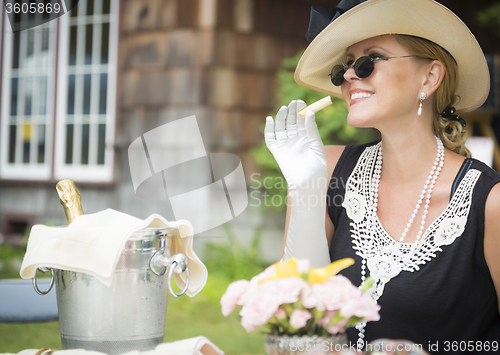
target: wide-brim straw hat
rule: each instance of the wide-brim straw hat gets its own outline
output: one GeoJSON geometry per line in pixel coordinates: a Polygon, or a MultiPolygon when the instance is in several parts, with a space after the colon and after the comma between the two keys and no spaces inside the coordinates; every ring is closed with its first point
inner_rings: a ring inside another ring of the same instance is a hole
{"type": "Polygon", "coordinates": [[[439,45],[448,51],[456,61],[458,69],[458,86],[456,92],[460,99],[455,105],[457,112],[466,112],[474,110],[483,104],[489,94],[490,76],[485,57],[475,37],[464,23],[452,12],[447,8],[432,0],[368,0],[353,7],[334,20],[318,34],[306,49],[296,69],[294,77],[296,82],[303,86],[338,97],[343,98],[340,87],[334,86],[331,81],[329,75],[333,66],[342,63],[348,47],[365,39],[386,34],[401,34],[422,37],[439,45]]]}

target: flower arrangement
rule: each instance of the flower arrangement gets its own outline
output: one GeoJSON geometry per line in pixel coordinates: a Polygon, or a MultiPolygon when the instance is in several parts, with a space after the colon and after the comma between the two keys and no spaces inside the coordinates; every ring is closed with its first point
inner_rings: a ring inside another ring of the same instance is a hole
{"type": "Polygon", "coordinates": [[[316,269],[310,268],[308,260],[289,259],[281,263],[279,262],[270,266],[263,272],[249,280],[239,280],[230,284],[221,299],[222,312],[224,316],[228,315],[238,306],[242,306],[240,313],[242,326],[249,332],[261,327],[264,332],[274,335],[296,335],[301,336],[310,335],[327,336],[341,333],[360,322],[375,321],[379,320],[379,307],[367,291],[374,282],[368,277],[362,289],[355,287],[346,277],[336,274],[355,262],[351,259],[343,259],[335,262],[323,268],[316,269]]]}

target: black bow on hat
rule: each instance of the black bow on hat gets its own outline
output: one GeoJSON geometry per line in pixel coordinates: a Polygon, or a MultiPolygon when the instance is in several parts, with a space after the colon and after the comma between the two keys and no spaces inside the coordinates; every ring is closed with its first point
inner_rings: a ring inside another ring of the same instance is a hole
{"type": "Polygon", "coordinates": [[[306,38],[308,42],[312,42],[313,39],[325,28],[332,22],[344,13],[357,5],[369,0],[341,0],[339,4],[334,8],[333,12],[328,9],[324,7],[319,5],[315,5],[311,6],[311,11],[310,18],[309,27],[306,34],[306,38]]]}
{"type": "Polygon", "coordinates": [[[454,114],[455,112],[455,107],[451,106],[448,106],[441,114],[442,117],[447,119],[449,120],[453,120],[458,122],[464,127],[466,126],[466,122],[463,118],[459,116],[454,114]]]}

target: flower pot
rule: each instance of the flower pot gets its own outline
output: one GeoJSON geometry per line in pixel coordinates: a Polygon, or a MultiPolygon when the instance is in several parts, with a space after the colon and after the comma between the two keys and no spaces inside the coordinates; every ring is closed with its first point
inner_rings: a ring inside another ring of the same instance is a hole
{"type": "Polygon", "coordinates": [[[315,335],[311,336],[299,336],[277,335],[267,335],[265,342],[265,350],[268,355],[289,355],[287,354],[317,355],[330,354],[334,351],[348,350],[348,341],[346,333],[327,336],[319,336],[315,335]]]}

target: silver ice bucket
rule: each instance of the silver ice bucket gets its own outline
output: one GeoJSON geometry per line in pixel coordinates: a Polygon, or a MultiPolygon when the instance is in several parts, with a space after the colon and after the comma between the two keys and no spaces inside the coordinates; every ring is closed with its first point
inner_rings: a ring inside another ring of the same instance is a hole
{"type": "MultiPolygon", "coordinates": [[[[186,255],[176,252],[174,237],[179,231],[174,228],[149,228],[137,231],[128,240],[118,262],[110,288],[92,276],[87,274],[63,270],[52,270],[52,281],[56,286],[57,301],[62,344],[63,349],[81,349],[98,351],[110,354],[119,354],[134,350],[150,350],[163,341],[167,303],[167,289],[175,296],[180,296],[187,290],[189,279],[186,255]],[[176,292],[172,286],[173,274],[186,272],[186,285],[180,292],[176,292]]],[[[47,294],[52,286],[46,291],[40,291],[36,285],[36,275],[33,282],[36,291],[40,294],[47,294]]]]}

